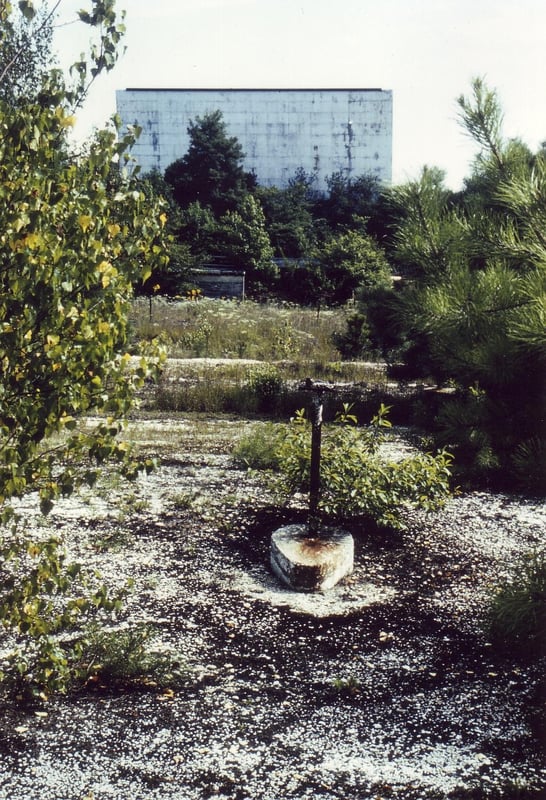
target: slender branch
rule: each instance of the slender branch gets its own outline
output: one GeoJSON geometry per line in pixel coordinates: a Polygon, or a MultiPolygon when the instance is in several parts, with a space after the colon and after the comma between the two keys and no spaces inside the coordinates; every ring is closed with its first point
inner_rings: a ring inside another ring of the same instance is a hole
{"type": "MultiPolygon", "coordinates": [[[[0,74],[0,83],[2,82],[9,71],[21,56],[26,48],[22,45],[0,74]]],[[[61,0],[57,0],[53,8],[50,12],[44,19],[41,25],[36,30],[33,35],[36,35],[44,28],[55,13],[60,4],[61,0]]]]}

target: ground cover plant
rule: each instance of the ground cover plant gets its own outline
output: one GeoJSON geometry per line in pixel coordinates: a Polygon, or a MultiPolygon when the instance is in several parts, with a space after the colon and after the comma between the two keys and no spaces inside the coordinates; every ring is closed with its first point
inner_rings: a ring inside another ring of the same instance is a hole
{"type": "MultiPolygon", "coordinates": [[[[386,406],[382,404],[367,427],[356,427],[357,419],[350,406],[345,405],[333,424],[323,427],[320,469],[320,497],[318,503],[318,512],[321,517],[332,522],[346,521],[355,518],[366,518],[374,524],[394,530],[404,527],[404,513],[410,508],[433,510],[441,508],[450,492],[451,458],[445,450],[437,454],[421,453],[404,458],[388,459],[380,452],[385,440],[383,429],[391,427],[386,406]]],[[[311,464],[311,425],[303,408],[295,413],[290,425],[276,430],[270,425],[237,442],[235,453],[236,459],[255,468],[264,468],[280,473],[279,495],[285,497],[298,492],[309,493],[311,464]]]]}

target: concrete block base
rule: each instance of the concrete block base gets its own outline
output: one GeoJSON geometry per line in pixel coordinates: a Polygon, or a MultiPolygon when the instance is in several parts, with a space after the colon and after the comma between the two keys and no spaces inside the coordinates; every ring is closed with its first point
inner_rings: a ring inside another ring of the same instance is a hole
{"type": "Polygon", "coordinates": [[[320,536],[310,536],[307,525],[288,525],[277,530],[272,534],[270,555],[272,570],[283,583],[294,590],[311,592],[331,589],[344,577],[352,572],[354,563],[354,542],[351,534],[340,529],[329,528],[321,530],[320,536]]]}

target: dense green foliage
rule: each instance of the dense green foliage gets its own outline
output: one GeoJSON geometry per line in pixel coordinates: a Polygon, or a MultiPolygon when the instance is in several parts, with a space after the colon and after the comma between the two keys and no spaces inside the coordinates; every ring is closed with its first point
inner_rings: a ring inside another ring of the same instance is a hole
{"type": "Polygon", "coordinates": [[[0,363],[2,382],[0,401],[0,502],[25,492],[29,486],[39,488],[45,510],[58,495],[70,491],[74,484],[74,459],[85,453],[100,461],[108,456],[125,457],[112,435],[130,406],[134,387],[146,377],[143,368],[135,372],[123,350],[127,339],[126,318],[132,284],[160,254],[161,222],[159,214],[153,222],[142,194],[128,183],[121,185],[112,199],[106,185],[113,158],[127,147],[127,141],[116,144],[113,132],[101,132],[82,161],[72,159],[63,144],[69,119],[61,105],[52,109],[30,104],[13,111],[5,107],[0,110],[0,123],[5,134],[0,145],[0,187],[4,200],[0,209],[1,313],[0,363]],[[90,410],[107,414],[112,419],[89,434],[77,429],[77,415],[90,410]],[[67,435],[62,444],[43,449],[42,442],[60,431],[67,435]]]}
{"type": "Polygon", "coordinates": [[[188,247],[197,264],[213,263],[245,271],[251,295],[262,297],[266,294],[306,304],[320,306],[326,302],[343,303],[350,297],[364,275],[369,283],[375,268],[381,273],[385,265],[378,248],[365,231],[365,220],[357,215],[369,212],[377,200],[377,183],[364,177],[347,182],[342,175],[332,176],[330,194],[324,199],[313,187],[316,178],[299,170],[285,188],[256,186],[255,176],[243,170],[243,152],[237,139],[229,136],[220,111],[215,111],[190,123],[188,130],[190,141],[188,152],[165,170],[167,191],[178,206],[173,232],[177,240],[188,247]],[[280,276],[274,259],[284,263],[280,276]]]}
{"type": "Polygon", "coordinates": [[[392,236],[392,255],[406,279],[397,290],[383,297],[383,310],[364,301],[361,310],[367,329],[391,359],[404,361],[415,377],[430,377],[455,389],[455,394],[442,408],[436,421],[439,441],[451,449],[467,477],[496,479],[535,491],[543,491],[546,478],[546,444],[545,440],[546,374],[546,159],[543,151],[534,156],[520,142],[505,142],[500,135],[500,108],[496,96],[479,81],[474,82],[472,98],[459,98],[462,123],[481,149],[465,191],[455,196],[444,187],[440,171],[425,168],[420,180],[392,189],[389,200],[398,208],[398,221],[392,236]]]}
{"type": "MultiPolygon", "coordinates": [[[[245,272],[249,284],[256,294],[264,284],[270,286],[276,277],[276,268],[273,262],[273,251],[265,226],[265,219],[261,206],[252,193],[255,183],[254,175],[244,172],[242,165],[244,155],[236,137],[229,137],[220,111],[216,111],[190,123],[188,130],[190,141],[187,153],[168,167],[164,175],[165,192],[173,201],[170,227],[178,246],[186,248],[186,264],[197,266],[213,260],[222,265],[245,272]]],[[[169,284],[173,284],[172,277],[158,281],[162,292],[166,292],[169,284]]],[[[177,282],[179,291],[184,290],[188,276],[184,275],[185,280],[177,282]]],[[[155,178],[156,191],[162,192],[155,178]]]]}
{"type": "Polygon", "coordinates": [[[51,43],[53,31],[53,16],[46,5],[34,13],[30,3],[24,3],[10,15],[4,14],[0,31],[0,99],[15,104],[21,99],[38,95],[51,61],[51,43]]]}
{"type": "Polygon", "coordinates": [[[370,220],[375,216],[382,188],[378,179],[373,175],[362,175],[351,178],[343,172],[333,173],[327,180],[328,192],[324,195],[317,196],[315,204],[315,218],[324,220],[329,230],[344,228],[358,227],[362,220],[370,220]]]}
{"type": "MultiPolygon", "coordinates": [[[[355,518],[366,518],[378,525],[393,529],[403,529],[405,525],[404,512],[411,508],[419,508],[429,511],[440,508],[450,494],[451,458],[445,450],[435,454],[421,453],[399,460],[386,458],[380,451],[384,440],[383,429],[389,427],[388,408],[382,405],[368,427],[355,427],[356,418],[346,406],[338,416],[337,424],[323,426],[323,443],[320,467],[320,496],[318,510],[322,518],[348,521],[355,518]]],[[[311,427],[302,408],[294,416],[289,426],[279,427],[268,426],[252,432],[237,444],[233,454],[238,462],[253,468],[271,469],[279,473],[278,487],[282,496],[309,491],[311,458],[311,427]]]]}
{"type": "Polygon", "coordinates": [[[201,206],[210,208],[215,215],[221,215],[229,211],[235,211],[255,183],[254,175],[244,171],[242,164],[244,156],[240,143],[235,137],[229,137],[220,111],[214,111],[189,123],[188,132],[190,143],[187,153],[168,167],[165,172],[165,181],[172,186],[174,199],[183,208],[194,202],[199,202],[201,206]]]}
{"type": "MultiPolygon", "coordinates": [[[[71,492],[83,481],[94,483],[101,463],[112,458],[131,474],[140,467],[132,462],[127,444],[117,439],[136,390],[150,373],[143,358],[135,366],[127,352],[127,314],[134,281],[143,280],[163,258],[162,238],[165,219],[161,205],[149,203],[138,185],[118,168],[134,137],[130,134],[118,141],[114,130],[100,131],[80,157],[71,153],[66,134],[73,123],[72,112],[96,75],[114,65],[116,45],[123,31],[110,0],[96,1],[90,12],[80,11],[80,19],[98,31],[99,41],[90,54],[90,77],[87,64],[76,65],[76,82],[68,86],[57,71],[36,75],[37,93],[32,94],[33,82],[25,78],[28,91],[21,94],[18,83],[9,102],[0,98],[0,390],[0,512],[4,525],[14,518],[10,501],[32,490],[39,492],[42,511],[47,513],[56,499],[71,492]],[[100,416],[100,422],[89,427],[79,422],[80,415],[91,412],[100,416]]],[[[86,595],[78,566],[66,564],[58,542],[28,543],[23,534],[15,539],[7,526],[2,531],[0,570],[3,588],[0,598],[0,621],[17,640],[12,660],[30,685],[41,684],[58,690],[67,684],[71,656],[53,638],[59,630],[85,619],[94,609],[115,609],[118,602],[103,586],[86,595]]],[[[8,47],[4,80],[9,82],[12,67],[17,75],[17,55],[8,63],[17,41],[9,4],[0,6],[0,21],[5,25],[0,52],[8,47]]],[[[21,7],[32,21],[32,4],[22,2],[21,7]]]]}
{"type": "Polygon", "coordinates": [[[384,254],[372,238],[360,230],[350,229],[331,234],[311,253],[311,263],[292,275],[299,291],[305,291],[311,282],[311,292],[306,299],[309,304],[328,306],[347,303],[358,289],[361,296],[367,296],[381,288],[389,288],[392,283],[389,266],[384,254]]]}
{"type": "Polygon", "coordinates": [[[286,260],[306,258],[317,241],[316,218],[315,209],[316,193],[313,189],[313,177],[300,170],[288,183],[286,188],[257,186],[255,194],[264,211],[267,229],[276,257],[286,260]]]}

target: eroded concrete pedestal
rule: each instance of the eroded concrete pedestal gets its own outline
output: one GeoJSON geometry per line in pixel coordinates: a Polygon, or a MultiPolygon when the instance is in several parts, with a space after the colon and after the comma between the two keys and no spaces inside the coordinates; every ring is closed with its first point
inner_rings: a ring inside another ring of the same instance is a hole
{"type": "Polygon", "coordinates": [[[320,536],[311,536],[307,525],[289,525],[279,529],[271,535],[271,567],[279,579],[289,587],[298,591],[322,591],[333,588],[341,579],[352,572],[354,563],[354,544],[352,535],[344,530],[331,528],[321,530],[320,536]]]}

